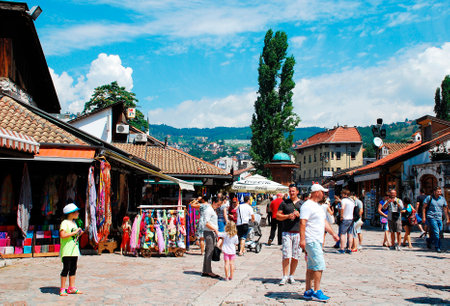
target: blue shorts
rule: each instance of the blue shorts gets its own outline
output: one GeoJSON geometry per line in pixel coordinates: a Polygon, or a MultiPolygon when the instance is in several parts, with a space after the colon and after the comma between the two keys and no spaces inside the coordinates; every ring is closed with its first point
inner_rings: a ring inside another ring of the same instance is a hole
{"type": "Polygon", "coordinates": [[[307,269],[314,271],[321,271],[325,270],[325,263],[323,251],[322,247],[322,243],[321,243],[317,241],[313,241],[315,242],[306,243],[305,249],[307,254],[307,269]]]}
{"type": "Polygon", "coordinates": [[[352,224],[353,226],[353,220],[343,220],[340,225],[339,228],[340,235],[344,235],[348,233],[348,234],[352,234],[353,230],[352,224]]]}

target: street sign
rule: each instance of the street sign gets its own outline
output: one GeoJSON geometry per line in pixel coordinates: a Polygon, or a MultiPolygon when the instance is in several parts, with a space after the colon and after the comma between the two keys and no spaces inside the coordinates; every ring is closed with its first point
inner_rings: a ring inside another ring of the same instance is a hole
{"type": "Polygon", "coordinates": [[[136,115],[136,109],[134,108],[128,108],[127,111],[127,118],[130,119],[134,119],[136,115]]]}

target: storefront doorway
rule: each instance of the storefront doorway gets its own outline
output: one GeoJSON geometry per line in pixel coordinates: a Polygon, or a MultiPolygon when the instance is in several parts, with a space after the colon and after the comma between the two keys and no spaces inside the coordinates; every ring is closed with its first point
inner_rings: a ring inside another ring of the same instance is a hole
{"type": "Polygon", "coordinates": [[[435,176],[430,174],[425,174],[427,175],[422,176],[420,181],[421,185],[421,189],[423,189],[425,193],[425,194],[429,195],[432,194],[434,187],[436,187],[438,184],[437,180],[435,176]]]}

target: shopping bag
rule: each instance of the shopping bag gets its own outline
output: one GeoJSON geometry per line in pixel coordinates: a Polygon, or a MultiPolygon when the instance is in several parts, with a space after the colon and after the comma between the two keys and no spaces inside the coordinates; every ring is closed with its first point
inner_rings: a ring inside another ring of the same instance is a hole
{"type": "Polygon", "coordinates": [[[212,261],[220,261],[220,256],[222,251],[221,250],[219,247],[215,246],[213,252],[212,257],[212,261]]]}

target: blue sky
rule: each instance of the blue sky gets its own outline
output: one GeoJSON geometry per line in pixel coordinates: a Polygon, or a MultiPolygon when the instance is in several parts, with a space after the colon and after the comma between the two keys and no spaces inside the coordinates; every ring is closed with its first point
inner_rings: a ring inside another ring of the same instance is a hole
{"type": "Polygon", "coordinates": [[[148,115],[151,123],[163,123],[177,127],[245,126],[250,124],[257,88],[257,67],[265,33],[269,29],[285,31],[289,38],[289,51],[296,59],[295,74],[294,109],[302,119],[300,126],[331,127],[336,124],[361,125],[373,124],[377,117],[383,117],[386,122],[399,121],[432,113],[435,89],[450,71],[450,7],[447,1],[333,1],[328,0],[284,1],[267,1],[99,0],[95,1],[81,0],[27,1],[29,6],[40,5],[44,11],[35,23],[64,111],[80,111],[95,87],[117,80],[119,84],[136,93],[141,111],[148,115]]]}

